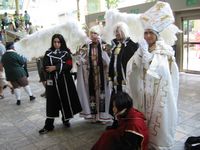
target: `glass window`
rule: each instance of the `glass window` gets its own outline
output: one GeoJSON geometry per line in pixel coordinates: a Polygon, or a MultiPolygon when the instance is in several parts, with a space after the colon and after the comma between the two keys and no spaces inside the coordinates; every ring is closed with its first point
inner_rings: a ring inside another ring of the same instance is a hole
{"type": "Polygon", "coordinates": [[[88,14],[96,13],[100,11],[100,0],[88,0],[87,2],[88,6],[87,4],[88,10],[88,14]]]}
{"type": "Polygon", "coordinates": [[[183,69],[186,70],[196,71],[200,71],[200,35],[200,19],[186,19],[184,20],[183,21],[183,42],[184,40],[183,49],[183,69]]]}
{"type": "MultiPolygon", "coordinates": [[[[15,10],[16,8],[15,0],[0,0],[0,10],[4,11],[11,10],[15,10]]],[[[19,8],[22,9],[23,4],[23,0],[19,0],[19,8]]]]}
{"type": "Polygon", "coordinates": [[[155,0],[120,0],[119,4],[118,2],[118,7],[121,8],[130,6],[135,5],[146,3],[151,2],[157,1],[155,0]]]}

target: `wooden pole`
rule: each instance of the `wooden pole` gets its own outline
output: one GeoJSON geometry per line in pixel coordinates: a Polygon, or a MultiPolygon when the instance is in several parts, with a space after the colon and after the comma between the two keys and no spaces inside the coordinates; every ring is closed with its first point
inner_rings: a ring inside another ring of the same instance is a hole
{"type": "Polygon", "coordinates": [[[77,0],[77,16],[79,22],[80,20],[80,13],[79,0],[77,0]]]}
{"type": "Polygon", "coordinates": [[[16,10],[17,14],[19,14],[19,0],[15,0],[16,10]]]}

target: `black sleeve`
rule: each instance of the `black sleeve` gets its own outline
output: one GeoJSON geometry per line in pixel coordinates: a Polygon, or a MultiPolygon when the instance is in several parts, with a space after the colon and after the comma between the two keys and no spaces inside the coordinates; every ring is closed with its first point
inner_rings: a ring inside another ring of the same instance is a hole
{"type": "Polygon", "coordinates": [[[47,65],[48,67],[50,64],[49,58],[47,56],[48,51],[46,51],[44,57],[43,58],[42,65],[43,63],[42,67],[43,65],[43,69],[46,73],[46,69],[45,71],[47,65]]]}
{"type": "Polygon", "coordinates": [[[118,128],[119,124],[118,125],[118,120],[114,119],[113,118],[113,122],[111,126],[107,126],[106,129],[107,130],[111,129],[115,129],[118,128]]]}
{"type": "MultiPolygon", "coordinates": [[[[63,64],[62,71],[70,71],[72,68],[72,63],[73,65],[71,54],[69,53],[67,54],[66,55],[63,59],[63,63],[62,66],[63,64]]],[[[62,64],[58,64],[57,66],[56,64],[56,70],[58,70],[59,72],[61,65],[62,64]]]]}
{"type": "Polygon", "coordinates": [[[133,132],[125,131],[123,136],[121,138],[120,143],[119,150],[140,150],[141,148],[141,143],[142,145],[143,138],[142,136],[137,134],[133,132]]]}

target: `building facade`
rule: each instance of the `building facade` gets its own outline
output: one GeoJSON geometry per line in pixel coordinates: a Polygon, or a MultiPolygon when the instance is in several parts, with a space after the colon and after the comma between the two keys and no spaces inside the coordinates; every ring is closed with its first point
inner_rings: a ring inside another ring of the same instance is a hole
{"type": "MultiPolygon", "coordinates": [[[[178,40],[174,46],[175,52],[176,50],[176,60],[179,67],[180,72],[181,71],[200,74],[200,1],[198,0],[163,0],[167,2],[171,5],[171,6],[175,16],[175,23],[183,32],[184,33],[178,35],[178,40]]],[[[142,13],[146,11],[148,9],[155,4],[156,0],[155,2],[151,2],[122,8],[118,8],[120,12],[135,13],[142,13]]],[[[91,14],[86,16],[86,24],[89,26],[93,24],[98,21],[103,21],[105,12],[98,12],[100,13],[91,14]]]]}

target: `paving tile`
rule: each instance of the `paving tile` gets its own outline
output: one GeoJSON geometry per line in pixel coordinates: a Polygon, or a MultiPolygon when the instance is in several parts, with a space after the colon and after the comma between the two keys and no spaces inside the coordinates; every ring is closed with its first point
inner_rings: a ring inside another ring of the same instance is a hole
{"type": "Polygon", "coordinates": [[[70,150],[76,150],[80,149],[81,150],[82,147],[82,150],[86,150],[86,147],[85,149],[87,142],[86,144],[83,140],[82,142],[82,139],[77,137],[73,137],[69,139],[65,139],[67,140],[64,142],[62,142],[62,145],[66,148],[70,150]]]}
{"type": "Polygon", "coordinates": [[[68,149],[61,144],[57,145],[54,145],[45,149],[46,150],[71,150],[69,149],[68,149]]]}
{"type": "Polygon", "coordinates": [[[55,137],[51,138],[53,137],[48,137],[50,138],[39,139],[41,140],[35,143],[34,144],[40,149],[45,149],[51,146],[58,144],[58,146],[60,142],[58,141],[60,141],[59,138],[55,137]]]}
{"type": "Polygon", "coordinates": [[[177,126],[176,130],[185,134],[189,134],[190,133],[194,130],[195,130],[195,128],[191,126],[185,124],[181,124],[177,126]]]}
{"type": "Polygon", "coordinates": [[[28,145],[21,147],[15,149],[17,150],[38,150],[38,148],[33,144],[29,144],[28,145]]]}
{"type": "MultiPolygon", "coordinates": [[[[69,129],[62,125],[61,116],[55,120],[55,130],[49,133],[41,136],[38,132],[44,125],[46,112],[46,102],[45,98],[40,97],[40,94],[44,92],[44,89],[41,83],[37,82],[39,81],[38,76],[36,71],[31,71],[29,79],[30,85],[34,95],[36,96],[36,100],[30,103],[29,98],[25,92],[21,89],[22,95],[22,104],[19,106],[16,105],[15,97],[10,92],[8,88],[4,90],[4,94],[5,98],[0,101],[0,150],[90,150],[105,129],[106,125],[95,124],[91,124],[90,122],[80,118],[78,114],[74,116],[74,118],[70,120],[71,126],[69,129]]],[[[185,140],[190,136],[200,136],[200,95],[199,91],[200,87],[200,75],[196,75],[183,73],[180,73],[180,87],[178,103],[178,123],[176,131],[175,142],[173,150],[183,150],[185,140]]]]}
{"type": "Polygon", "coordinates": [[[184,150],[184,142],[179,142],[181,141],[177,142],[176,143],[172,149],[173,150],[184,150]]]}

